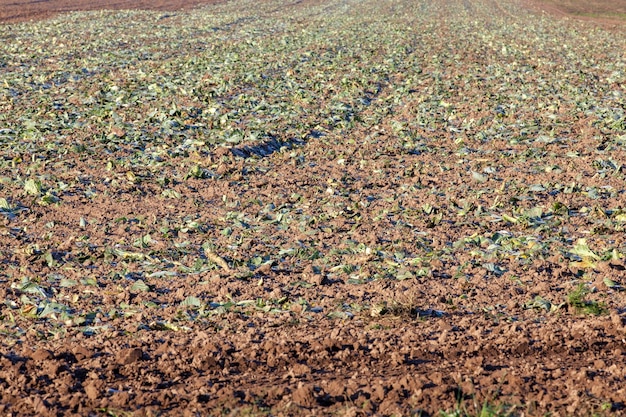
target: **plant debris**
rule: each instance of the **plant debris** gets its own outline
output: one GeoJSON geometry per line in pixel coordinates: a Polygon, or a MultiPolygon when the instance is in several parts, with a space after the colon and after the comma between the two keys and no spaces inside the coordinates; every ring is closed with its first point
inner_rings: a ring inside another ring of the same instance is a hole
{"type": "Polygon", "coordinates": [[[47,20],[0,24],[0,308],[0,412],[23,415],[96,414],[266,414],[435,415],[467,401],[522,415],[595,415],[624,409],[624,317],[626,270],[626,109],[626,38],[622,29],[540,13],[517,0],[463,2],[459,0],[257,1],[234,0],[187,10],[107,10],[64,13],[47,20]]]}

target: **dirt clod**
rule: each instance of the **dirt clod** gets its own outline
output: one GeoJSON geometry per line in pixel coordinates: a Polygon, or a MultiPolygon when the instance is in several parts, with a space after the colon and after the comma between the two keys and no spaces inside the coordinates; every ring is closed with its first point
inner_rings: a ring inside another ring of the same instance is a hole
{"type": "Polygon", "coordinates": [[[122,365],[127,365],[132,364],[142,359],[144,354],[140,348],[129,348],[121,351],[117,354],[117,362],[122,365]]]}
{"type": "Polygon", "coordinates": [[[51,352],[49,350],[43,349],[39,349],[33,353],[31,357],[33,360],[40,361],[44,361],[49,359],[53,356],[51,352]]]}

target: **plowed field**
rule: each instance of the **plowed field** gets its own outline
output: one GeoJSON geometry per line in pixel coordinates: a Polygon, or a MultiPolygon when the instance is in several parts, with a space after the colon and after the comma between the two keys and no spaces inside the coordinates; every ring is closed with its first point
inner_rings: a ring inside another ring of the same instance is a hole
{"type": "Polygon", "coordinates": [[[259,1],[237,0],[225,2],[2,2],[0,32],[0,414],[17,416],[331,415],[562,416],[626,415],[626,37],[623,27],[623,2],[613,2],[610,11],[596,4],[474,0],[347,0],[259,1]]]}

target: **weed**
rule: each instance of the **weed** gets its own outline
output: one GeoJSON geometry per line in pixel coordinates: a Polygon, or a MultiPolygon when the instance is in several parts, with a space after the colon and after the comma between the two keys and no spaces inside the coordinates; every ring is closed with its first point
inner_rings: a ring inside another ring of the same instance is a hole
{"type": "Polygon", "coordinates": [[[596,315],[601,315],[608,314],[608,309],[604,303],[599,302],[592,300],[585,300],[586,296],[590,293],[589,289],[582,283],[577,286],[575,290],[571,292],[567,295],[567,301],[568,305],[574,308],[577,313],[596,315]]]}

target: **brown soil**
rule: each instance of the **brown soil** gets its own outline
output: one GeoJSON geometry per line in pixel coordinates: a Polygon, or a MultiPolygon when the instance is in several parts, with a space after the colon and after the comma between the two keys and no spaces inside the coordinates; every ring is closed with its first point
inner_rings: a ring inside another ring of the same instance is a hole
{"type": "MultiPolygon", "coordinates": [[[[220,3],[227,0],[95,0],[91,1],[79,0],[0,0],[0,22],[15,22],[46,19],[60,13],[76,11],[101,10],[105,9],[114,10],[136,9],[143,10],[159,10],[170,11],[193,8],[200,5],[220,3]]],[[[610,26],[621,25],[626,18],[626,0],[595,0],[591,1],[569,0],[562,1],[548,0],[522,0],[530,7],[560,16],[570,17],[597,22],[610,26]]]]}
{"type": "Polygon", "coordinates": [[[626,0],[592,0],[588,1],[572,0],[523,0],[530,7],[561,17],[570,18],[580,20],[596,22],[606,27],[623,28],[626,18],[626,0]]]}
{"type": "MultiPolygon", "coordinates": [[[[580,316],[563,306],[563,314],[541,315],[521,307],[536,295],[562,300],[575,273],[557,257],[532,265],[538,276],[486,275],[471,265],[466,279],[453,279],[444,262],[434,260],[431,276],[403,281],[376,281],[361,286],[336,277],[322,266],[262,265],[251,279],[232,279],[226,271],[147,281],[161,294],[162,314],[171,314],[188,295],[201,289],[210,298],[256,299],[260,287],[270,299],[303,299],[283,311],[278,303],[275,314],[233,308],[190,329],[160,322],[156,314],[147,318],[141,313],[107,320],[108,327],[120,327],[118,334],[77,332],[56,338],[36,332],[7,337],[0,353],[0,413],[11,415],[92,415],[131,412],[135,415],[204,415],[210,410],[256,415],[270,408],[275,415],[433,415],[462,397],[471,408],[493,399],[511,404],[524,403],[526,416],[552,411],[557,415],[589,415],[596,410],[626,414],[626,323],[623,310],[613,308],[604,316],[580,316]],[[365,303],[382,306],[380,312],[350,318],[352,306],[365,303]],[[338,310],[336,320],[320,320],[315,316],[338,310]],[[489,305],[495,300],[500,304],[476,313],[475,305],[489,305]]],[[[372,188],[380,194],[368,205],[359,206],[360,216],[373,218],[385,208],[384,200],[406,184],[394,183],[404,168],[389,166],[386,153],[371,162],[371,169],[385,171],[385,177],[362,177],[358,161],[385,146],[374,142],[371,149],[346,144],[346,162],[342,169],[308,142],[305,146],[311,162],[309,170],[298,170],[287,155],[275,154],[265,170],[258,170],[232,155],[216,155],[222,177],[207,188],[204,182],[192,179],[179,187],[193,191],[194,197],[169,205],[151,195],[151,189],[131,186],[123,193],[94,201],[80,195],[58,207],[34,208],[30,222],[39,227],[54,221],[68,237],[53,255],[62,258],[67,247],[77,245],[75,226],[82,218],[99,219],[100,225],[150,212],[146,224],[198,212],[198,207],[211,206],[195,220],[202,223],[229,215],[228,201],[248,198],[296,206],[290,199],[298,193],[310,199],[336,198],[340,213],[317,231],[330,246],[351,238],[372,242],[405,238],[393,227],[374,222],[352,231],[351,208],[372,188]],[[348,181],[352,190],[364,190],[364,195],[343,196],[339,190],[348,181]]],[[[32,2],[0,1],[0,20],[10,22],[45,18],[64,11],[129,7],[168,10],[208,3],[198,0],[119,2],[69,0],[32,2]]],[[[34,237],[12,229],[7,218],[1,243],[9,255],[4,262],[41,276],[54,272],[31,254],[8,250],[17,241],[30,241],[34,237]]],[[[96,224],[85,224],[83,232],[102,245],[83,246],[86,253],[127,236],[141,237],[145,224],[120,221],[118,230],[100,230],[96,224]]],[[[113,284],[95,296],[100,305],[136,305],[152,301],[148,293],[122,291],[113,284]]],[[[625,262],[616,260],[600,264],[617,281],[626,282],[625,262]]],[[[77,160],[74,174],[88,181],[106,174],[77,160]]],[[[455,226],[442,224],[427,244],[442,245],[455,226]]],[[[419,178],[424,184],[460,181],[443,172],[419,178]]],[[[79,280],[90,274],[89,263],[63,272],[67,278],[79,280]]],[[[18,291],[1,281],[0,296],[4,299],[18,298],[18,291]]],[[[305,248],[309,237],[292,228],[288,237],[305,248]]],[[[588,8],[548,7],[547,11],[586,14],[588,8]]],[[[417,166],[423,155],[402,155],[406,167],[417,166]]],[[[264,246],[262,238],[245,242],[250,253],[264,246]]],[[[180,230],[179,242],[198,239],[192,232],[180,230]]],[[[498,175],[505,179],[517,176],[514,169],[502,168],[498,175]]],[[[402,221],[390,206],[387,223],[402,221]]],[[[87,286],[78,303],[93,302],[87,286]]],[[[576,177],[576,166],[563,167],[565,176],[576,177]]],[[[428,195],[422,203],[441,204],[436,195],[428,195]]],[[[106,187],[94,182],[93,187],[104,196],[106,187]]],[[[544,183],[545,173],[527,182],[544,183]]],[[[363,253],[358,261],[366,265],[369,253],[363,253]]],[[[571,208],[583,204],[574,200],[567,202],[571,208]]],[[[589,127],[583,122],[576,129],[589,127]]]]}
{"type": "Polygon", "coordinates": [[[141,10],[156,10],[171,11],[192,8],[201,5],[218,3],[225,0],[91,0],[87,1],[83,0],[0,0],[0,22],[15,22],[45,19],[61,13],[75,11],[104,10],[102,9],[115,10],[138,9],[141,10]]]}
{"type": "Polygon", "coordinates": [[[622,17],[626,17],[626,0],[591,0],[587,1],[573,0],[561,0],[557,1],[551,0],[536,0],[537,3],[550,8],[564,14],[569,14],[577,16],[600,17],[608,17],[612,16],[616,18],[622,17]]]}

